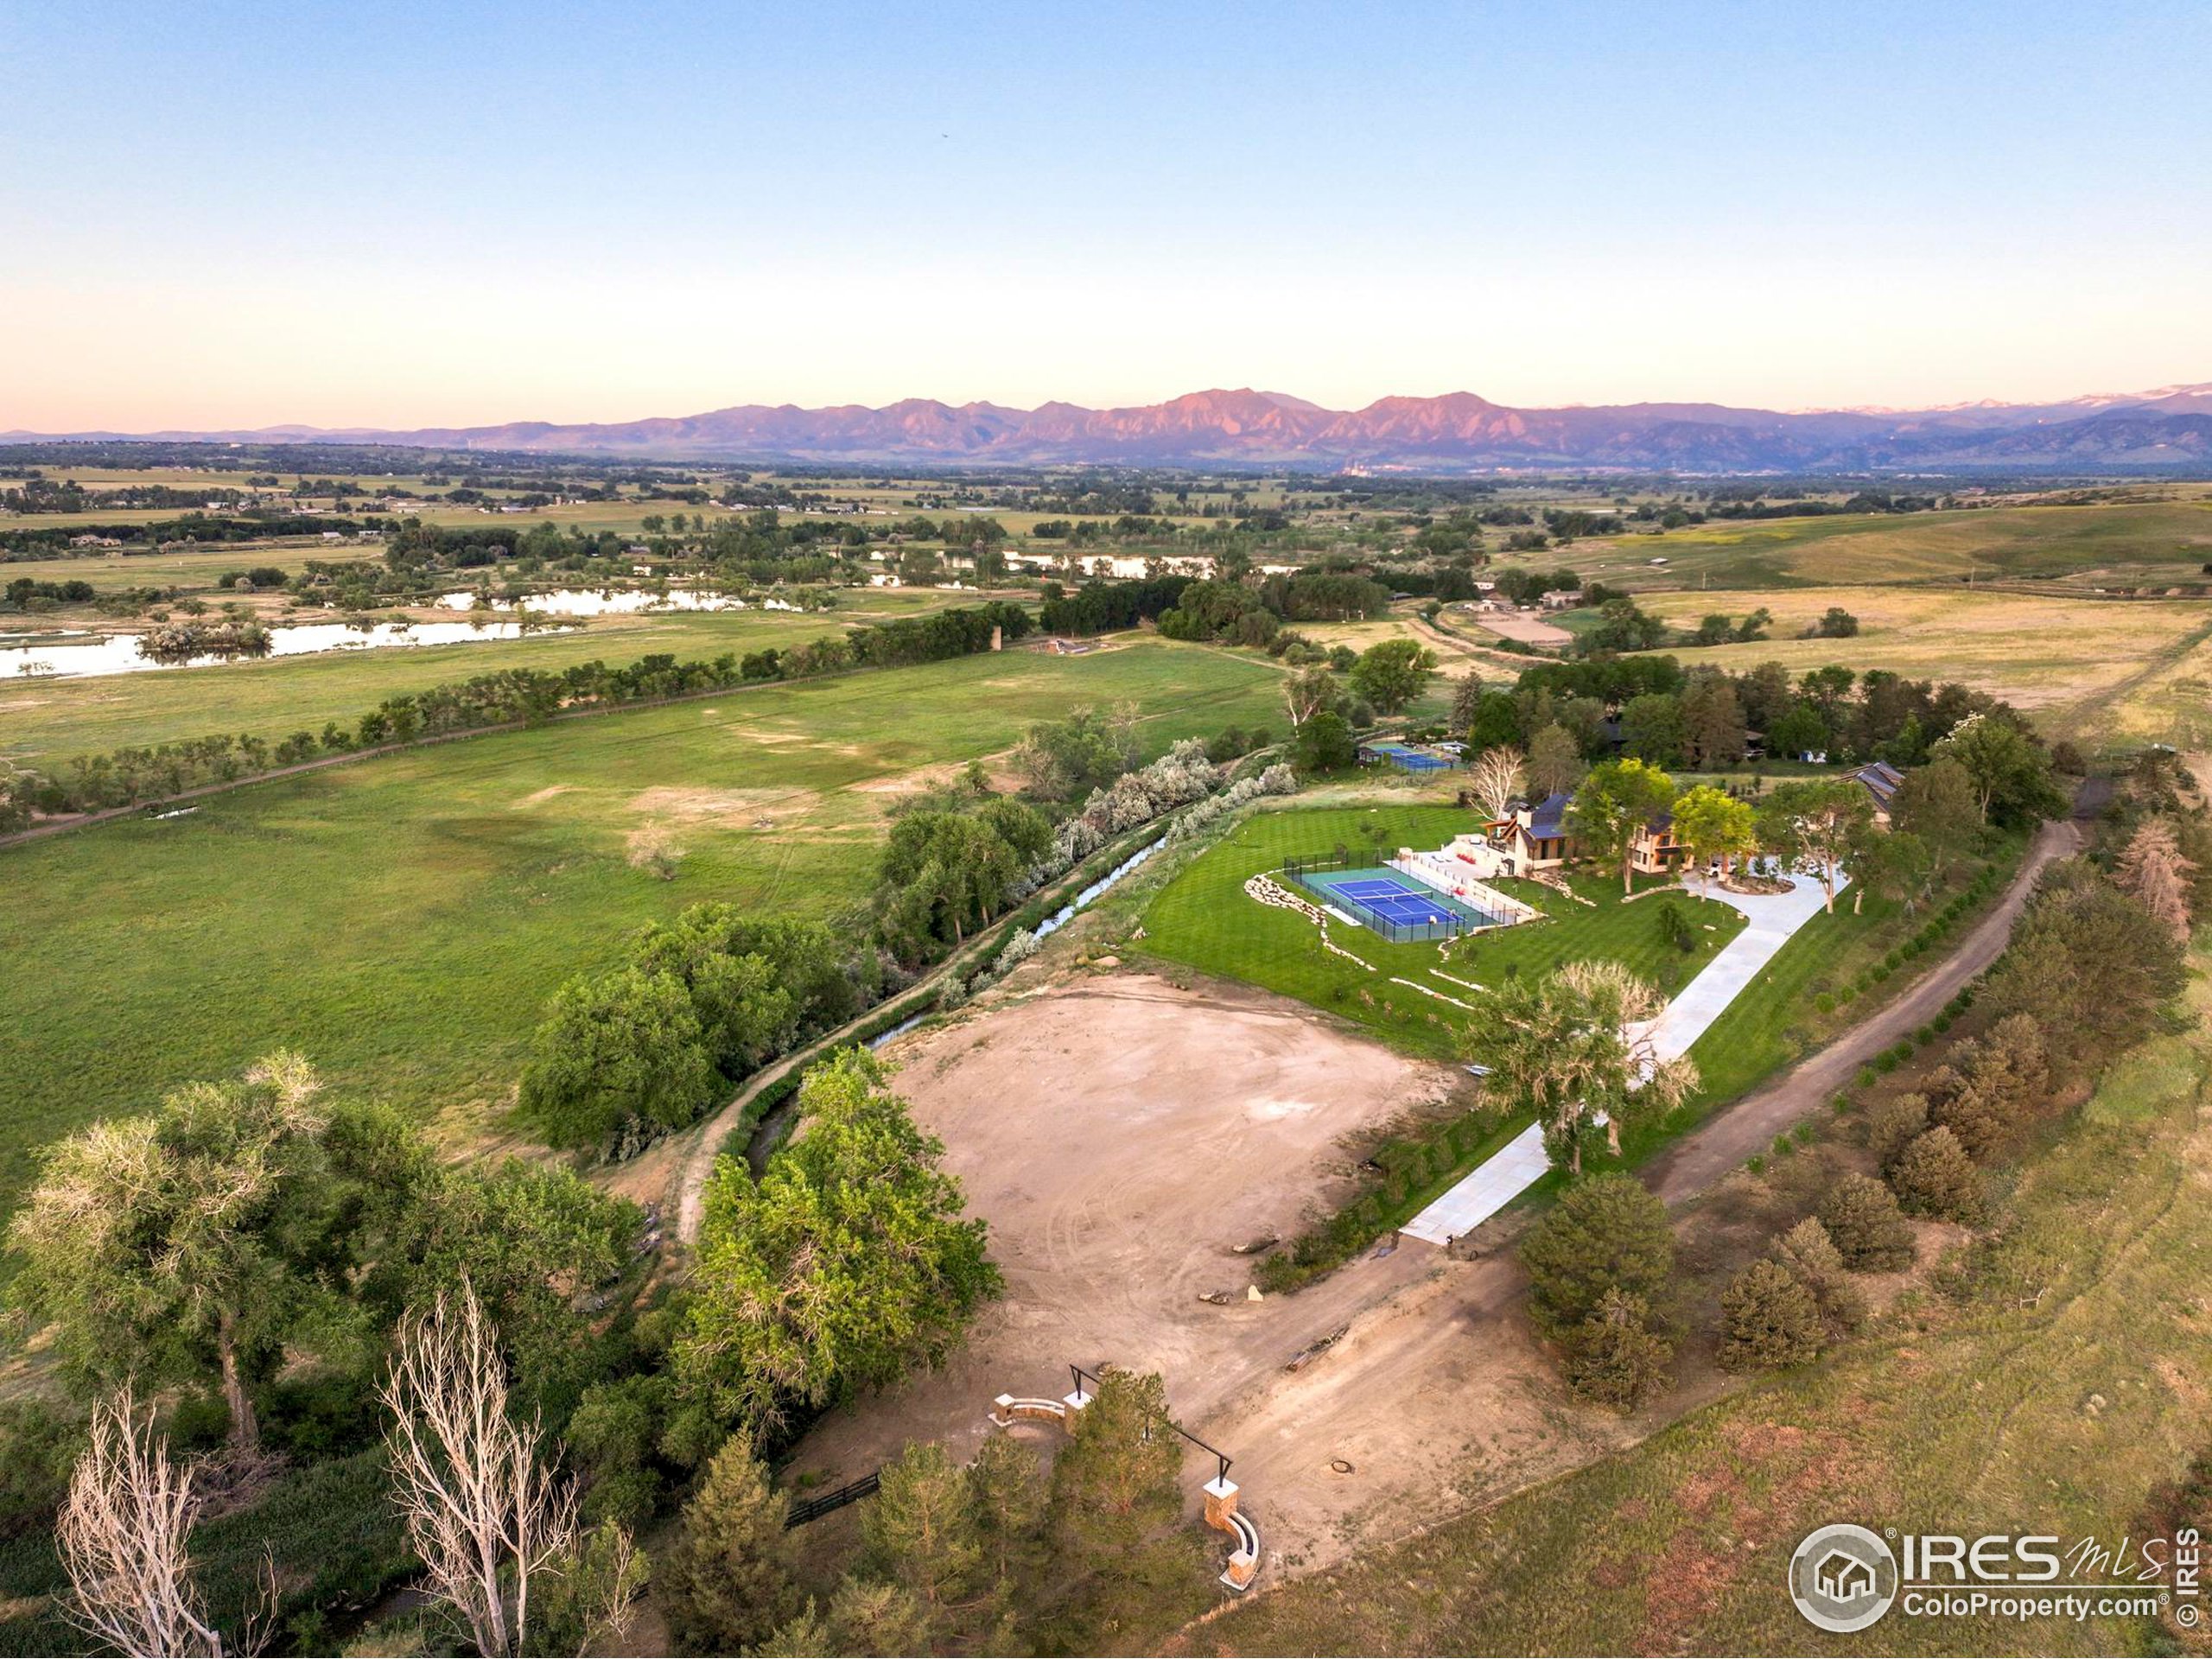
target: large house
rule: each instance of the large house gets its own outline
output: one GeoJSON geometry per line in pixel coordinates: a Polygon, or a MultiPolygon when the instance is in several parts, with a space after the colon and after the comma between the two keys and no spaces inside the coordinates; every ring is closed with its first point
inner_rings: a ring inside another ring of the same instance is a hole
{"type": "MultiPolygon", "coordinates": [[[[1455,837],[1444,851],[1471,866],[1478,878],[1523,876],[1560,867],[1580,850],[1567,821],[1571,796],[1556,792],[1534,806],[1523,805],[1477,833],[1455,837]]],[[[1660,814],[1640,831],[1630,850],[1630,867],[1638,873],[1656,875],[1675,868],[1687,857],[1687,850],[1674,836],[1672,814],[1660,814]]]]}

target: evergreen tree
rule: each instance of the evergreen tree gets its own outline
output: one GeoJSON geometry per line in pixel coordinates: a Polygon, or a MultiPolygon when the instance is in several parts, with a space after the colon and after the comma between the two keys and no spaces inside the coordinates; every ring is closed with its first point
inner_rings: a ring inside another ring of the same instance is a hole
{"type": "Polygon", "coordinates": [[[1915,1256],[1912,1232],[1899,1211],[1895,1194],[1878,1179],[1853,1173],[1832,1187],[1820,1206],[1817,1217],[1847,1267],[1856,1272],[1890,1272],[1910,1267],[1915,1256]]]}
{"type": "Polygon", "coordinates": [[[1828,1234],[1817,1217],[1807,1217],[1777,1238],[1775,1259],[1813,1295],[1825,1319],[1839,1332],[1854,1331],[1866,1319],[1866,1305],[1828,1234]]]}
{"type": "Polygon", "coordinates": [[[1724,1370],[1737,1372],[1793,1366],[1808,1363],[1818,1355],[1825,1338],[1821,1311],[1813,1294],[1782,1264],[1770,1261],[1755,1262],[1734,1276],[1720,1297],[1721,1319],[1719,1363],[1724,1370]]]}
{"type": "Polygon", "coordinates": [[[1906,1147],[1889,1170],[1887,1178],[1904,1211],[1975,1225],[1986,1217],[1986,1203],[1974,1164],[1949,1128],[1939,1127],[1925,1132],[1906,1147]]]}
{"type": "Polygon", "coordinates": [[[1187,1580],[1193,1564],[1195,1541],[1182,1529],[1182,1440],[1165,1427],[1169,1412],[1163,1381],[1158,1375],[1106,1370],[1053,1466],[1051,1509],[1056,1531],[1054,1571],[1095,1649],[1112,1645],[1111,1637],[1141,1624],[1151,1609],[1187,1580]]]}
{"type": "Polygon", "coordinates": [[[1648,1309],[1663,1305],[1674,1269],[1674,1242],[1662,1203],[1637,1179],[1626,1174],[1605,1173],[1573,1184],[1522,1239],[1518,1255],[1531,1280],[1532,1315],[1548,1334],[1564,1338],[1597,1312],[1609,1293],[1622,1292],[1648,1309]]]}
{"type": "Polygon", "coordinates": [[[1674,1343],[1653,1327],[1644,1299],[1615,1288],[1608,1290],[1591,1313],[1579,1324],[1568,1338],[1567,1369],[1569,1385],[1584,1398],[1624,1413],[1631,1412],[1667,1383],[1674,1354],[1674,1343]]]}
{"type": "Polygon", "coordinates": [[[2192,879],[2197,867],[2180,851],[2173,825],[2164,817],[2150,817],[2139,823],[2113,870],[2116,885],[2136,899],[2151,916],[2172,931],[2177,940],[2187,942],[2191,924],[2192,879]]]}
{"type": "Polygon", "coordinates": [[[798,1598],[792,1573],[795,1555],[785,1524],[787,1504],[770,1486],[768,1471],[754,1455],[751,1442],[740,1435],[727,1442],[711,1462],[697,1494],[685,1509],[680,1534],[658,1563],[656,1577],[671,1638],[681,1651],[696,1654],[734,1654],[762,1641],[797,1609],[798,1598]]]}

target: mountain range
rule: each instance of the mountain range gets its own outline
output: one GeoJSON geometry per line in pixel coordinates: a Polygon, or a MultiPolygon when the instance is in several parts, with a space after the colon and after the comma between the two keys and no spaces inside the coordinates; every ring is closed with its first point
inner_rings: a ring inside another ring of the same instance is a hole
{"type": "Polygon", "coordinates": [[[2212,382],[2040,404],[1979,403],[1922,410],[1847,409],[1789,412],[1691,403],[1523,409],[1494,404],[1471,393],[1384,397],[1356,410],[1334,410],[1287,395],[1247,389],[1197,391],[1160,404],[1097,410],[1053,401],[1031,410],[911,398],[879,408],[738,405],[698,415],[613,423],[560,424],[540,422],[408,430],[292,427],[211,432],[0,434],[0,442],[124,439],[259,442],[379,442],[432,448],[662,460],[960,467],[1092,463],[1434,472],[1580,469],[1716,474],[1960,470],[2044,471],[2198,469],[2212,467],[2212,382]]]}

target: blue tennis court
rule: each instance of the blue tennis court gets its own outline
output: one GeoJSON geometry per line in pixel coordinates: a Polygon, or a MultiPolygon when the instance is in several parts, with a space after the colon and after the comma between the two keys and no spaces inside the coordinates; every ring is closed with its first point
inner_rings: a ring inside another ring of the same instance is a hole
{"type": "Polygon", "coordinates": [[[1319,899],[1377,933],[1397,943],[1449,939],[1474,928],[1497,925],[1502,919],[1382,866],[1345,869],[1334,860],[1292,860],[1284,872],[1319,899]]]}
{"type": "Polygon", "coordinates": [[[1449,756],[1395,741],[1384,741],[1363,746],[1369,755],[1382,760],[1401,769],[1414,772],[1446,769],[1457,763],[1449,756]]]}
{"type": "Polygon", "coordinates": [[[1390,879],[1372,878],[1341,882],[1332,888],[1336,894],[1359,901],[1392,922],[1409,925],[1441,924],[1453,916],[1433,895],[1412,889],[1390,879]]]}

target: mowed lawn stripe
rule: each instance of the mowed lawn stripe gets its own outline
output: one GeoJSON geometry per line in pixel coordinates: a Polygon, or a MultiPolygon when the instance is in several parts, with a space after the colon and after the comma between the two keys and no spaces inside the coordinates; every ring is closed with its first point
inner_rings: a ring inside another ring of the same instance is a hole
{"type": "Polygon", "coordinates": [[[1595,903],[1581,905],[1535,882],[1503,882],[1502,888],[1545,911],[1553,919],[1482,933],[1447,959],[1434,943],[1395,944],[1363,928],[1332,925],[1331,939],[1376,967],[1374,974],[1321,949],[1319,930],[1300,915],[1258,905],[1242,890],[1250,875],[1281,868],[1288,857],[1330,854],[1340,843],[1362,861],[1387,859],[1401,846],[1434,848],[1475,826],[1476,814],[1454,806],[1389,806],[1268,810],[1254,816],[1229,839],[1199,856],[1163,889],[1145,914],[1146,949],[1154,956],[1290,995],[1366,1027],[1412,1052],[1441,1058],[1453,1052],[1465,1011],[1389,982],[1402,977],[1467,1003],[1479,995],[1432,970],[1493,987],[1511,972],[1533,978],[1573,959],[1621,960],[1671,995],[1745,925],[1740,912],[1684,893],[1624,904],[1618,881],[1573,877],[1575,890],[1595,903]],[[1670,901],[1683,907],[1693,924],[1693,950],[1687,954],[1665,940],[1656,906],[1670,901]]]}

